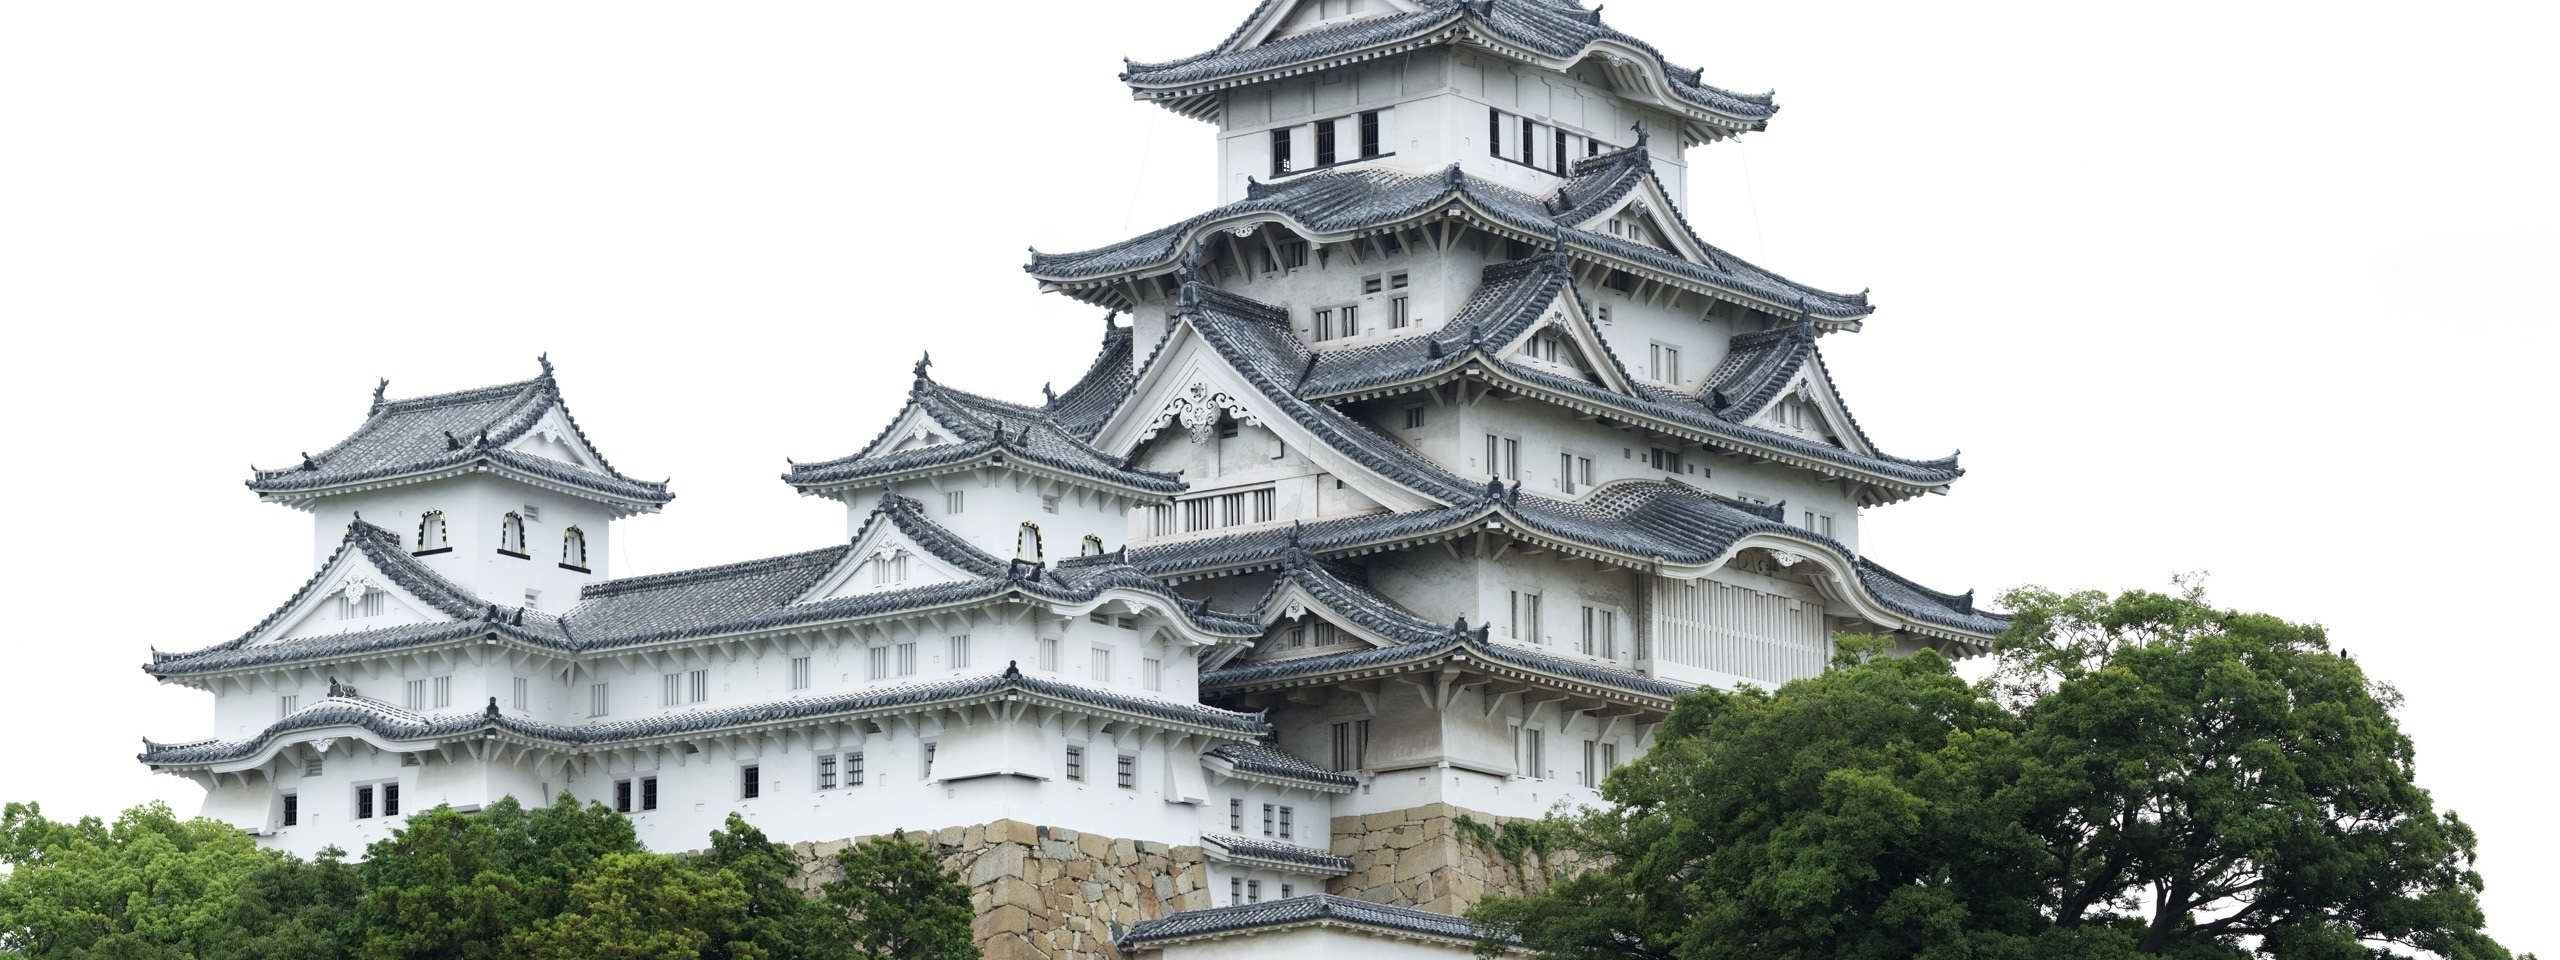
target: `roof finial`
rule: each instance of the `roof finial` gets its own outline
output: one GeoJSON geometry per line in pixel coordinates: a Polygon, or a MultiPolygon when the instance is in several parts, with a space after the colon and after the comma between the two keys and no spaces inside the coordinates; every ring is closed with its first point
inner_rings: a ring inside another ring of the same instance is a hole
{"type": "Polygon", "coordinates": [[[1106,340],[1120,329],[1116,326],[1116,319],[1120,312],[1116,309],[1107,312],[1104,320],[1105,336],[1106,340]]]}
{"type": "Polygon", "coordinates": [[[913,374],[916,379],[921,380],[928,379],[928,370],[932,363],[929,350],[924,350],[920,358],[913,367],[913,374]]]}
{"type": "Polygon", "coordinates": [[[1453,190],[1459,190],[1463,188],[1463,174],[1459,163],[1453,162],[1445,170],[1445,179],[1449,188],[1453,190]]]}
{"type": "Polygon", "coordinates": [[[1490,477],[1483,498],[1488,502],[1498,500],[1502,497],[1503,491],[1501,479],[1498,475],[1490,477]]]}
{"type": "Polygon", "coordinates": [[[1635,134],[1635,146],[1642,154],[1649,141],[1649,132],[1645,123],[1640,119],[1632,128],[1635,134]]]}
{"type": "Polygon", "coordinates": [[[385,396],[389,382],[387,378],[380,378],[373,392],[371,406],[369,413],[378,411],[386,402],[385,396]]]}
{"type": "Polygon", "coordinates": [[[305,470],[313,470],[317,469],[317,465],[310,454],[306,451],[301,453],[302,460],[300,469],[305,470]]]}
{"type": "Polygon", "coordinates": [[[1044,381],[1042,388],[1045,406],[1054,406],[1056,400],[1056,396],[1053,386],[1053,381],[1044,381]]]}
{"type": "Polygon", "coordinates": [[[525,619],[525,608],[520,606],[516,609],[511,621],[511,625],[518,626],[523,626],[525,619]]]}
{"type": "Polygon", "coordinates": [[[449,430],[442,431],[449,451],[462,449],[462,442],[449,430]]]}
{"type": "Polygon", "coordinates": [[[1505,497],[1506,501],[1510,504],[1514,505],[1518,504],[1521,488],[1520,481],[1514,480],[1510,486],[1505,497]]]}
{"type": "Polygon", "coordinates": [[[537,355],[537,361],[542,372],[542,377],[546,379],[551,378],[554,374],[554,368],[548,359],[547,351],[537,355]]]}
{"type": "Polygon", "coordinates": [[[1592,24],[1597,25],[1602,24],[1602,12],[1605,8],[1605,4],[1599,4],[1589,11],[1589,19],[1592,24]]]}
{"type": "Polygon", "coordinates": [[[476,445],[483,448],[487,447],[489,443],[488,429],[484,426],[479,433],[477,440],[476,445]]]}
{"type": "Polygon", "coordinates": [[[495,720],[501,715],[497,697],[492,695],[489,699],[484,711],[484,717],[495,720]]]}
{"type": "Polygon", "coordinates": [[[1026,421],[1019,432],[1016,439],[1016,444],[1027,447],[1031,440],[1032,423],[1026,421]]]}
{"type": "Polygon", "coordinates": [[[1019,679],[1021,676],[1018,666],[1018,661],[1009,660],[1008,665],[1003,675],[1006,679],[1019,679]]]}

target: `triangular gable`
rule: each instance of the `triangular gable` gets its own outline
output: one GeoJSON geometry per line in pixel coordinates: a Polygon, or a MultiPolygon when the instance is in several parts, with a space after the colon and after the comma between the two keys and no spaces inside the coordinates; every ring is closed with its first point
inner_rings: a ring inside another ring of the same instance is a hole
{"type": "Polygon", "coordinates": [[[1786,387],[1744,421],[1747,425],[1821,442],[1827,442],[1866,456],[1878,456],[1872,443],[1857,426],[1817,353],[1796,372],[1786,387]]]}
{"type": "Polygon", "coordinates": [[[944,583],[982,579],[986,571],[968,569],[973,565],[992,565],[994,559],[974,554],[955,535],[926,518],[912,504],[891,494],[874,511],[841,561],[793,602],[801,603],[944,583]]]}
{"type": "Polygon", "coordinates": [[[457,619],[412,594],[362,551],[344,551],[290,603],[286,611],[244,642],[244,646],[254,647],[311,637],[424,623],[450,622],[457,619]]]}
{"type": "Polygon", "coordinates": [[[870,456],[902,452],[961,442],[959,434],[951,425],[933,416],[922,404],[910,403],[870,449],[865,450],[861,455],[870,456]]]}
{"type": "Polygon", "coordinates": [[[568,420],[565,411],[554,402],[524,433],[508,444],[507,448],[522,453],[568,464],[581,469],[601,472],[603,461],[568,420]]]}
{"type": "Polygon", "coordinates": [[[1611,357],[1610,348],[1587,315],[1580,297],[1568,282],[1548,308],[1546,315],[1503,348],[1500,356],[1507,360],[1521,360],[1594,383],[1624,395],[1636,396],[1635,387],[1611,357]]]}
{"type": "Polygon", "coordinates": [[[1259,661],[1348,652],[1359,649],[1395,646],[1397,642],[1363,626],[1339,612],[1299,584],[1285,580],[1276,586],[1262,615],[1267,629],[1248,659],[1259,661]]]}
{"type": "Polygon", "coordinates": [[[1274,0],[1255,12],[1225,48],[1231,51],[1246,49],[1274,40],[1364,17],[1414,12],[1422,8],[1409,0],[1274,0]]]}
{"type": "Polygon", "coordinates": [[[1315,433],[1278,408],[1280,401],[1264,394],[1209,343],[1188,316],[1179,316],[1163,347],[1148,362],[1129,398],[1097,432],[1094,444],[1107,455],[1125,457],[1164,430],[1187,430],[1204,421],[1213,429],[1219,415],[1267,428],[1279,439],[1360,494],[1394,511],[1421,509],[1438,505],[1433,499],[1319,440],[1315,433]]]}
{"type": "Polygon", "coordinates": [[[1676,204],[1664,190],[1658,178],[1648,170],[1641,182],[1615,203],[1601,209],[1573,227],[1667,251],[1689,262],[1713,266],[1715,262],[1702,240],[1694,235],[1678,217],[1676,204]]]}

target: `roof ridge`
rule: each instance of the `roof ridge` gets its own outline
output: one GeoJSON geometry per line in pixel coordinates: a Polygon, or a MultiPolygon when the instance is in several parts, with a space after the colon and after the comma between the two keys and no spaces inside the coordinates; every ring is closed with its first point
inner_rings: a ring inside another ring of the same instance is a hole
{"type": "Polygon", "coordinates": [[[829,554],[837,554],[850,548],[849,543],[792,553],[715,565],[620,578],[588,584],[580,592],[581,600],[732,577],[745,573],[779,569],[811,563],[829,554]]]}

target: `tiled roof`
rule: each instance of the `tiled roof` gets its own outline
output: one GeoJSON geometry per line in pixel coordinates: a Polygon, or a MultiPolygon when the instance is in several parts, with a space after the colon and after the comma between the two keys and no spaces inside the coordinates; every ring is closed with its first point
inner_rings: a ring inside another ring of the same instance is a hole
{"type": "Polygon", "coordinates": [[[1425,334],[1401,337],[1380,344],[1316,354],[1316,365],[1297,389],[1301,395],[1318,398],[1346,394],[1377,385],[1455,369],[1476,359],[1476,351],[1495,352],[1531,328],[1572,284],[1567,265],[1550,255],[1486,266],[1474,292],[1448,322],[1425,334]]]}
{"type": "Polygon", "coordinates": [[[1182,912],[1133,925],[1117,944],[1125,952],[1174,941],[1213,937],[1227,933],[1312,924],[1373,928],[1399,934],[1418,935],[1470,942],[1499,938],[1499,934],[1460,917],[1324,894],[1316,894],[1294,898],[1182,912]]]}
{"type": "Polygon", "coordinates": [[[1227,637],[1259,636],[1260,623],[1243,614],[1218,612],[1181,595],[1115,556],[1079,558],[1019,572],[924,516],[917,501],[894,494],[883,498],[854,541],[861,541],[875,523],[889,522],[915,544],[970,575],[970,579],[796,603],[850,552],[849,546],[704,569],[608,582],[588,587],[565,619],[584,651],[887,615],[921,609],[980,602],[1011,593],[1068,606],[1091,601],[1107,590],[1124,589],[1154,596],[1201,632],[1227,637]]]}
{"type": "MultiPolygon", "coordinates": [[[[1466,204],[1497,225],[1526,236],[1552,239],[1560,234],[1579,257],[1636,267],[1750,300],[1771,311],[1800,312],[1825,321],[1850,322],[1873,313],[1867,295],[1835,293],[1791,281],[1692,236],[1706,262],[1691,262],[1669,252],[1578,227],[1591,210],[1569,180],[1563,190],[1564,215],[1557,213],[1557,195],[1535,196],[1463,173],[1455,164],[1438,174],[1416,175],[1372,168],[1305,174],[1275,184],[1251,186],[1248,197],[1169,226],[1103,247],[1068,253],[1034,253],[1025,270],[1043,281],[1073,283],[1174,269],[1187,249],[1214,223],[1265,216],[1286,218],[1304,232],[1332,237],[1369,231],[1441,214],[1454,204],[1466,204]]],[[[1633,184],[1626,168],[1639,167],[1651,178],[1650,159],[1633,147],[1584,162],[1621,194],[1633,184]]],[[[1687,232],[1686,220],[1674,211],[1673,221],[1687,232]]],[[[1584,181],[1587,194],[1596,181],[1584,181]]]]}
{"type": "Polygon", "coordinates": [[[1203,673],[1199,683],[1204,694],[1231,692],[1310,678],[1324,678],[1346,673],[1386,670],[1401,672],[1464,656],[1556,678],[1610,687],[1654,700],[1667,701],[1695,688],[1690,685],[1666,681],[1602,663],[1545,653],[1519,644],[1492,641],[1486,627],[1466,628],[1462,625],[1442,627],[1437,639],[1326,655],[1256,662],[1203,673]]]}
{"type": "Polygon", "coordinates": [[[956,701],[1028,697],[1207,729],[1222,735],[1262,736],[1270,729],[1259,715],[1127,694],[1022,674],[1010,665],[1003,673],[721,708],[671,711],[633,719],[577,725],[556,724],[508,716],[497,709],[494,697],[484,711],[426,717],[376,701],[335,695],[281,719],[250,738],[162,744],[146,740],[140,760],[153,766],[219,763],[253,755],[278,738],[298,731],[353,725],[395,742],[421,742],[495,731],[549,744],[556,749],[603,748],[640,741],[747,726],[807,721],[956,701]]]}
{"type": "Polygon", "coordinates": [[[1136,381],[1132,353],[1134,335],[1131,328],[1112,325],[1107,317],[1103,347],[1083,376],[1065,391],[1053,394],[1044,407],[1050,418],[1076,438],[1089,441],[1131,392],[1136,381]]]}
{"type": "Polygon", "coordinates": [[[1772,403],[1813,353],[1815,334],[1809,322],[1767,331],[1732,336],[1725,359],[1709,374],[1699,393],[1709,410],[1729,421],[1740,421],[1772,403]]]}
{"type": "MultiPolygon", "coordinates": [[[[1484,487],[1474,499],[1443,507],[1399,513],[1380,513],[1129,549],[1128,562],[1156,576],[1183,577],[1305,565],[1295,557],[1347,554],[1453,537],[1498,523],[1515,534],[1543,538],[1587,555],[1641,558],[1656,563],[1695,566],[1719,561],[1741,538],[1764,532],[1818,544],[1861,565],[1859,576],[1877,602],[1895,613],[1975,638],[1992,636],[2006,629],[2007,619],[1971,611],[1969,598],[1923,590],[1899,578],[1868,573],[1884,570],[1838,542],[1783,522],[1782,507],[1751,504],[1704,492],[1672,480],[1612,482],[1579,504],[1512,490],[1499,493],[1484,487]]],[[[1386,635],[1418,639],[1420,618],[1379,609],[1394,606],[1382,598],[1344,602],[1345,615],[1386,635]]],[[[1319,570],[1291,570],[1292,581],[1324,583],[1319,570]]],[[[1323,589],[1355,596],[1361,589],[1337,578],[1323,589]]],[[[1273,668],[1307,661],[1292,660],[1270,663],[1273,668]]],[[[1230,670],[1259,669],[1259,664],[1230,670]]]]}
{"type": "Polygon", "coordinates": [[[1206,756],[1222,760],[1238,771],[1267,777],[1297,781],[1331,791],[1354,789],[1360,781],[1355,775],[1324,769],[1268,743],[1229,742],[1217,745],[1204,752],[1206,756]]]}
{"type": "MultiPolygon", "coordinates": [[[[854,484],[872,484],[984,462],[1017,462],[1106,488],[1149,495],[1169,495],[1185,489],[1179,476],[1137,469],[1094,448],[1077,430],[1089,428],[1083,418],[1108,399],[1109,380],[1099,367],[1113,352],[1108,348],[1079,388],[1087,388],[1087,395],[1075,396],[1078,424],[1072,428],[1054,418],[1048,409],[1027,407],[976,395],[937,384],[926,374],[927,362],[918,363],[907,406],[859,453],[834,460],[794,465],[782,479],[803,491],[854,484]],[[895,439],[887,432],[918,407],[955,435],[952,442],[893,452],[884,449],[895,439]]],[[[1118,336],[1125,361],[1126,335],[1118,336]]]]}
{"type": "Polygon", "coordinates": [[[1350,873],[1352,865],[1350,859],[1292,843],[1227,834],[1209,833],[1202,835],[1202,840],[1227,854],[1230,859],[1255,861],[1289,870],[1324,876],[1339,876],[1350,873]]]}
{"type": "Polygon", "coordinates": [[[1386,638],[1391,643],[1428,643],[1447,637],[1451,626],[1426,619],[1376,593],[1357,572],[1338,563],[1315,558],[1302,543],[1291,545],[1283,555],[1284,568],[1257,606],[1268,614],[1283,592],[1293,586],[1301,588],[1325,606],[1337,618],[1386,638]]]}
{"type": "Polygon", "coordinates": [[[169,653],[155,650],[144,670],[158,676],[194,674],[281,662],[303,661],[440,643],[493,633],[531,644],[565,649],[570,641],[556,616],[518,606],[501,607],[483,600],[437,573],[409,553],[400,534],[358,519],[351,522],[337,549],[293,595],[241,635],[223,643],[189,652],[169,653]],[[349,555],[361,556],[396,586],[452,620],[305,636],[252,644],[327,585],[326,578],[349,555]]]}
{"type": "MultiPolygon", "coordinates": [[[[1573,289],[1549,256],[1487,267],[1487,278],[1460,316],[1475,316],[1476,332],[1455,321],[1430,334],[1352,350],[1313,354],[1292,333],[1283,310],[1198,282],[1183,286],[1183,314],[1212,346],[1258,386],[1272,405],[1321,435],[1344,438],[1333,446],[1424,494],[1450,503],[1472,497],[1481,487],[1411,452],[1398,442],[1319,401],[1376,390],[1389,383],[1426,384],[1465,365],[1498,373],[1516,384],[1607,407],[1631,419],[1647,419],[1689,429],[1726,445],[1790,456],[1806,467],[1842,469],[1906,485],[1910,494],[1949,483],[1963,475],[1956,456],[1924,461],[1864,453],[1724,419],[1698,398],[1639,384],[1635,395],[1493,356],[1503,342],[1487,332],[1516,334],[1530,326],[1555,299],[1573,289]]],[[[1603,339],[1605,361],[1623,381],[1627,373],[1603,339]]]]}
{"type": "Polygon", "coordinates": [[[1127,590],[1154,597],[1193,628],[1212,636],[1241,639],[1260,635],[1261,623],[1247,613],[1218,611],[1186,597],[1114,554],[1019,569],[992,556],[924,516],[916,500],[893,495],[884,497],[855,540],[860,541],[875,524],[892,523],[910,542],[966,574],[970,579],[795,604],[850,554],[851,544],[737,563],[600,582],[584,588],[579,604],[562,615],[485,604],[407,555],[396,534],[357,520],[333,558],[286,603],[250,631],[225,644],[183,654],[156,653],[145,671],[167,677],[262,665],[370,654],[494,634],[573,658],[643,645],[985,602],[1010,594],[1066,606],[1088,603],[1110,590],[1127,590]],[[324,573],[347,551],[360,551],[393,581],[454,620],[300,638],[251,646],[250,642],[323,586],[324,573]]]}
{"type": "MultiPolygon", "coordinates": [[[[1703,84],[1699,71],[1671,65],[1653,46],[1604,25],[1598,11],[1555,0],[1422,0],[1418,10],[1357,19],[1245,47],[1243,26],[1217,48],[1175,61],[1128,65],[1121,78],[1142,95],[1183,95],[1280,71],[1301,72],[1344,61],[1462,39],[1517,56],[1502,46],[1517,47],[1552,65],[1568,66],[1603,44],[1630,48],[1659,72],[1675,101],[1713,115],[1723,130],[1761,130],[1777,109],[1771,95],[1738,93],[1703,84]]],[[[1168,103],[1179,111],[1214,119],[1217,109],[1212,103],[1168,103]]],[[[1252,25],[1270,10],[1266,2],[1245,22],[1252,25]]]]}
{"type": "Polygon", "coordinates": [[[664,482],[637,481],[613,470],[569,415],[547,359],[541,376],[527,381],[402,400],[384,400],[379,389],[365,421],[347,438],[291,468],[255,471],[247,486],[264,495],[287,498],[320,495],[348,486],[394,481],[407,477],[487,467],[566,487],[632,509],[653,509],[673,499],[664,482]],[[539,424],[545,412],[557,404],[581,444],[596,455],[599,470],[586,470],[567,463],[504,449],[539,424]]]}

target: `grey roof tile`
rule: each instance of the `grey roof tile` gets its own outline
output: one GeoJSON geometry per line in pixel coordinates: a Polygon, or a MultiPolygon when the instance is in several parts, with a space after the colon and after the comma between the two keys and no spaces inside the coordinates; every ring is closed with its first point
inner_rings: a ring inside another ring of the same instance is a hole
{"type": "MultiPolygon", "coordinates": [[[[1769,309],[1798,311],[1830,321],[1851,322],[1873,313],[1867,294],[1842,294],[1791,281],[1699,239],[1675,209],[1673,220],[1705,254],[1706,262],[1692,262],[1666,251],[1577,227],[1592,211],[1570,181],[1564,186],[1564,214],[1557,213],[1557,195],[1537,196],[1463,173],[1459,164],[1437,174],[1415,175],[1374,168],[1312,173],[1250,188],[1248,197],[1166,227],[1103,247],[1067,253],[1034,253],[1025,271],[1042,280],[1072,282],[1173,269],[1181,259],[1185,245],[1211,223],[1251,215],[1283,215],[1315,233],[1334,234],[1378,229],[1441,213],[1451,204],[1466,201],[1509,230],[1545,239],[1560,235],[1581,254],[1633,265],[1758,302],[1769,309]]],[[[1627,168],[1642,168],[1642,177],[1653,177],[1649,158],[1637,146],[1578,163],[1594,167],[1594,176],[1607,175],[1620,193],[1640,181],[1627,168]]]]}
{"type": "MultiPolygon", "coordinates": [[[[1179,477],[1135,468],[1094,448],[1077,429],[1099,428],[1099,420],[1079,420],[1074,428],[1056,420],[1049,409],[1021,406],[936,384],[925,372],[929,361],[918,363],[908,403],[863,450],[850,456],[816,463],[794,464],[783,480],[803,490],[857,483],[880,483],[940,467],[1008,459],[1112,488],[1147,495],[1169,495],[1185,488],[1179,477]],[[884,451],[890,429],[918,407],[954,434],[954,442],[895,452],[884,451]]],[[[1084,418],[1107,400],[1109,377],[1098,369],[1114,352],[1107,347],[1076,399],[1075,413],[1084,418]]],[[[1120,349],[1125,360],[1125,334],[1120,349]]]]}
{"type": "Polygon", "coordinates": [[[269,496],[314,495],[339,487],[486,464],[527,474],[637,509],[655,508],[673,499],[664,482],[639,482],[612,469],[568,412],[547,359],[541,376],[525,381],[416,398],[385,400],[379,389],[366,419],[352,435],[292,468],[255,471],[246,486],[269,496]],[[503,449],[537,425],[545,411],[558,404],[580,442],[596,455],[600,469],[593,472],[565,463],[503,449]]]}
{"type": "Polygon", "coordinates": [[[231,640],[198,650],[172,653],[155,650],[144,670],[158,676],[177,676],[283,662],[295,662],[440,643],[493,633],[534,645],[565,649],[569,644],[566,631],[556,616],[518,606],[501,607],[479,598],[428,567],[409,552],[401,535],[358,518],[350,523],[339,546],[291,596],[251,628],[231,640]],[[361,556],[396,586],[452,620],[313,635],[252,644],[323,588],[330,573],[350,554],[361,556]]]}
{"type": "MultiPolygon", "coordinates": [[[[1739,93],[1702,84],[1699,72],[1673,65],[1651,45],[1606,26],[1596,11],[1550,0],[1423,0],[1418,10],[1359,19],[1243,48],[1243,26],[1217,48],[1173,61],[1129,64],[1121,77],[1135,89],[1176,90],[1285,69],[1304,67],[1383,47],[1400,48],[1454,40],[1456,28],[1470,28],[1553,60],[1576,61],[1597,43],[1613,42],[1637,49],[1663,72],[1675,99],[1719,116],[1738,129],[1760,130],[1777,109],[1771,95],[1739,93]]],[[[1259,18],[1265,8],[1258,7],[1248,24],[1259,18]]]]}
{"type": "Polygon", "coordinates": [[[1350,859],[1292,843],[1220,833],[1205,833],[1201,840],[1224,850],[1231,858],[1257,861],[1322,876],[1341,876],[1351,872],[1352,865],[1350,859]]]}
{"type": "Polygon", "coordinates": [[[1132,356],[1134,334],[1131,328],[1113,325],[1106,317],[1106,332],[1102,348],[1082,377],[1065,391],[1053,394],[1044,407],[1050,418],[1075,438],[1089,442],[1134,389],[1136,371],[1132,356]]]}
{"type": "Polygon", "coordinates": [[[1322,924],[1373,928],[1403,934],[1416,934],[1469,942],[1504,937],[1500,934],[1460,917],[1324,894],[1316,894],[1294,898],[1183,912],[1136,924],[1117,942],[1123,952],[1168,942],[1216,936],[1221,934],[1307,924],[1322,924]]]}
{"type": "Polygon", "coordinates": [[[1298,781],[1329,790],[1346,790],[1357,787],[1359,780],[1356,775],[1323,769],[1272,744],[1261,742],[1232,742],[1216,745],[1203,753],[1223,761],[1239,771],[1269,777],[1298,781]]]}
{"type": "Polygon", "coordinates": [[[1210,730],[1220,735],[1263,736],[1270,730],[1261,715],[1132,695],[1022,674],[1010,665],[1003,673],[711,709],[673,711],[632,719],[574,725],[550,723],[508,715],[498,709],[494,696],[481,712],[424,716],[369,699],[335,694],[275,722],[251,737],[235,740],[214,739],[164,744],[146,740],[140,760],[153,766],[217,763],[254,755],[276,739],[299,731],[353,725],[395,742],[423,742],[495,731],[537,741],[561,750],[599,747],[748,726],[815,720],[999,696],[1027,696],[1210,730]]]}

